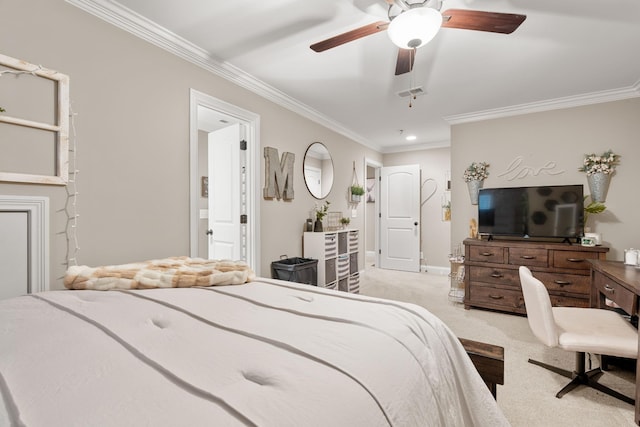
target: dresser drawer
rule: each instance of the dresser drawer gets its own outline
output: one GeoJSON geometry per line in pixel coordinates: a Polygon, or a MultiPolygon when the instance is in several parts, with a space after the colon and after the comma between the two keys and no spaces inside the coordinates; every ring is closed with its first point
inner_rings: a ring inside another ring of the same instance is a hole
{"type": "Polygon", "coordinates": [[[548,263],[548,250],[543,248],[531,248],[533,249],[517,247],[519,248],[509,248],[509,264],[516,265],[547,267],[548,263]]]}
{"type": "Polygon", "coordinates": [[[598,259],[598,253],[594,252],[568,251],[552,251],[553,261],[553,267],[558,268],[564,268],[589,271],[590,269],[590,264],[585,260],[590,259],[598,259]]]}
{"type": "Polygon", "coordinates": [[[578,275],[570,274],[552,273],[534,272],[533,275],[544,283],[545,287],[550,291],[557,291],[583,295],[587,298],[589,297],[591,290],[591,281],[589,276],[578,275]]]}
{"type": "Polygon", "coordinates": [[[522,294],[519,290],[501,289],[497,289],[491,286],[475,285],[470,287],[468,299],[471,303],[473,305],[496,309],[501,309],[512,312],[524,313],[524,299],[522,294]]]}
{"type": "Polygon", "coordinates": [[[588,308],[590,307],[590,303],[589,299],[581,298],[575,298],[564,296],[560,296],[551,294],[550,299],[553,307],[575,307],[588,308]]]}
{"type": "Polygon", "coordinates": [[[607,298],[615,302],[621,309],[630,314],[635,314],[637,310],[635,303],[636,301],[635,294],[631,291],[623,287],[619,284],[611,280],[606,276],[598,272],[593,272],[593,285],[599,292],[607,298]]]}
{"type": "Polygon", "coordinates": [[[519,288],[520,286],[518,270],[512,269],[472,266],[468,267],[470,280],[473,282],[482,282],[486,283],[497,284],[519,288]]]}
{"type": "Polygon", "coordinates": [[[477,261],[495,263],[505,263],[504,248],[500,247],[482,246],[471,246],[469,252],[469,261],[477,261]]]}

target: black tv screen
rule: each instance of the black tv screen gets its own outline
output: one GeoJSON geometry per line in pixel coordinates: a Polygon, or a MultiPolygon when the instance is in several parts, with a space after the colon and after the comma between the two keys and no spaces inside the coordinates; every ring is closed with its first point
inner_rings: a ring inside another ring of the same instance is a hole
{"type": "Polygon", "coordinates": [[[518,236],[527,238],[544,237],[577,238],[583,235],[583,185],[559,185],[557,186],[519,187],[507,188],[492,188],[480,189],[478,197],[478,233],[494,236],[518,236]]]}

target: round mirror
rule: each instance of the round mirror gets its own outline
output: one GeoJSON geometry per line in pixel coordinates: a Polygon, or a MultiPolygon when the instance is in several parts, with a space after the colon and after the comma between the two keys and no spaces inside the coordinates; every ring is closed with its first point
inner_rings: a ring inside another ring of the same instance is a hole
{"type": "Polygon", "coordinates": [[[331,156],[327,148],[322,143],[316,142],[307,147],[303,162],[303,172],[305,183],[312,196],[318,199],[322,199],[326,197],[331,190],[333,183],[333,165],[331,156]]]}

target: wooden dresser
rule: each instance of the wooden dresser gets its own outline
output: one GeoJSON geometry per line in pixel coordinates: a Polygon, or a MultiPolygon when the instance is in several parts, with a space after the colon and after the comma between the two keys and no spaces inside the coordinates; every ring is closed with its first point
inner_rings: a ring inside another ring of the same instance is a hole
{"type": "Polygon", "coordinates": [[[591,290],[590,264],[586,260],[593,259],[604,260],[609,249],[601,246],[591,247],[584,247],[578,244],[523,241],[465,239],[464,243],[465,247],[465,295],[464,300],[465,308],[478,307],[513,313],[526,314],[525,306],[520,284],[518,269],[521,265],[528,266],[536,278],[543,282],[549,291],[552,304],[558,306],[589,307],[591,290]]]}

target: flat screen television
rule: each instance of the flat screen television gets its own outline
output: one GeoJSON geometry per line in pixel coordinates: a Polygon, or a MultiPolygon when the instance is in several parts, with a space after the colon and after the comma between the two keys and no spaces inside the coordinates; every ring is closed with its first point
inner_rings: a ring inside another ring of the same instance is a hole
{"type": "Polygon", "coordinates": [[[498,236],[515,236],[527,238],[549,238],[576,239],[583,235],[584,206],[583,201],[583,185],[557,185],[555,186],[517,187],[507,188],[485,188],[479,190],[478,201],[478,232],[491,237],[498,236]]]}

